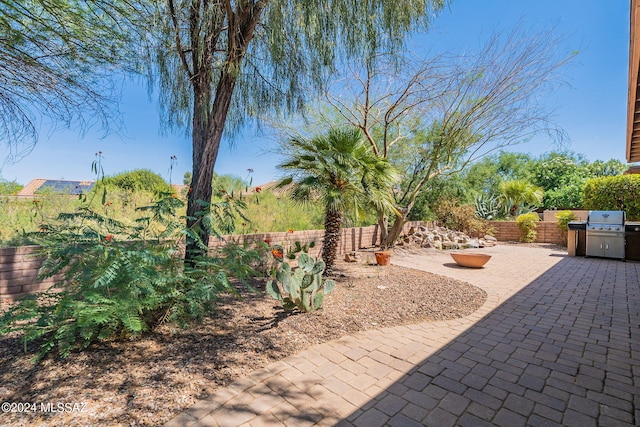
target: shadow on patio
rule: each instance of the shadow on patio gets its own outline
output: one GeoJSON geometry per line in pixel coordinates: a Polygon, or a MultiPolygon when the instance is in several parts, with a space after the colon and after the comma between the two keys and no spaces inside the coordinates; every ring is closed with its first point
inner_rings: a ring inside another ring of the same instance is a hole
{"type": "Polygon", "coordinates": [[[495,248],[489,269],[472,270],[453,267],[445,254],[419,253],[401,256],[398,263],[468,281],[486,290],[489,298],[482,309],[467,318],[444,322],[426,323],[369,331],[317,346],[258,371],[195,406],[171,421],[169,425],[259,426],[264,425],[449,426],[602,425],[631,426],[640,421],[640,285],[640,264],[603,259],[570,258],[548,249],[501,246],[495,248]]]}
{"type": "Polygon", "coordinates": [[[634,426],[639,421],[640,351],[640,264],[608,260],[566,257],[449,343],[419,363],[405,375],[344,419],[338,425],[459,426],[625,425],[634,426]]]}

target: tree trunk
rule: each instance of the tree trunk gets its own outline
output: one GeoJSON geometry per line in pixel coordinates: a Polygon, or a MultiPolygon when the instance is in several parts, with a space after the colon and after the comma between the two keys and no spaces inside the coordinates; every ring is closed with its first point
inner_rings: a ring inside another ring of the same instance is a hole
{"type": "MultiPolygon", "coordinates": [[[[195,230],[205,247],[209,244],[210,231],[201,225],[202,213],[207,213],[208,208],[200,202],[210,203],[212,195],[212,180],[214,167],[217,157],[226,119],[236,82],[236,78],[227,71],[223,71],[215,93],[215,98],[211,112],[209,114],[205,95],[197,93],[194,84],[194,109],[192,137],[193,147],[193,167],[191,187],[189,191],[187,207],[187,227],[195,230]]],[[[185,257],[186,263],[192,263],[195,257],[206,254],[206,249],[200,247],[195,239],[188,238],[185,257]]]]}
{"type": "Polygon", "coordinates": [[[340,234],[342,223],[342,212],[327,208],[325,212],[324,242],[322,252],[322,259],[325,263],[326,267],[324,275],[330,275],[333,273],[333,269],[337,255],[337,251],[340,238],[340,234]]]}
{"type": "Polygon", "coordinates": [[[380,235],[378,243],[382,249],[385,249],[385,243],[387,239],[388,231],[388,216],[383,212],[377,212],[377,221],[378,227],[380,231],[380,235]]]}
{"type": "Polygon", "coordinates": [[[392,226],[388,234],[387,233],[386,239],[381,247],[385,248],[389,248],[393,247],[400,236],[404,228],[409,211],[410,210],[406,209],[399,209],[392,226]]]}
{"type": "MultiPolygon", "coordinates": [[[[212,178],[221,140],[237,79],[247,48],[255,33],[255,29],[267,1],[239,5],[236,13],[228,19],[234,23],[233,28],[229,28],[229,40],[234,44],[228,48],[226,64],[221,70],[212,105],[211,104],[211,85],[213,81],[213,66],[205,59],[195,71],[192,80],[194,95],[193,126],[192,133],[193,155],[193,169],[191,186],[189,190],[187,208],[187,227],[194,229],[205,248],[201,247],[195,239],[188,237],[186,243],[185,263],[192,265],[197,256],[206,254],[211,231],[202,226],[200,212],[207,213],[208,208],[200,202],[210,203],[212,194],[212,178]]],[[[214,57],[214,51],[204,51],[204,58],[214,57]]],[[[216,49],[212,44],[209,49],[216,49]]]]}

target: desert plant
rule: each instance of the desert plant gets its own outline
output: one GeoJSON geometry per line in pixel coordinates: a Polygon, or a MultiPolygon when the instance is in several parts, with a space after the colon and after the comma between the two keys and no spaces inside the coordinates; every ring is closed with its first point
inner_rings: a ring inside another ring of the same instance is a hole
{"type": "Polygon", "coordinates": [[[522,233],[520,240],[522,242],[530,243],[535,241],[537,236],[537,232],[536,230],[539,219],[538,213],[531,213],[521,214],[516,217],[516,222],[518,226],[522,233]]]}
{"type": "Polygon", "coordinates": [[[501,209],[501,205],[499,196],[493,195],[489,195],[479,194],[475,201],[475,215],[480,218],[487,220],[494,220],[499,217],[501,209]]]}
{"type": "Polygon", "coordinates": [[[117,221],[87,207],[81,208],[75,212],[61,214],[58,222],[52,225],[43,224],[40,232],[31,234],[42,246],[42,254],[47,257],[40,272],[40,278],[53,277],[60,278],[50,290],[27,297],[0,318],[0,333],[23,331],[25,343],[41,338],[42,356],[56,347],[61,355],[65,356],[75,349],[82,349],[99,340],[135,337],[165,321],[185,324],[202,316],[213,309],[216,298],[222,292],[239,293],[230,283],[230,277],[237,277],[243,280],[255,273],[248,267],[257,254],[237,245],[228,245],[213,254],[196,258],[194,263],[186,265],[181,258],[184,234],[197,235],[194,231],[183,226],[183,220],[174,213],[183,206],[183,202],[174,197],[165,197],[141,210],[147,214],[132,224],[117,221]]]}
{"type": "Polygon", "coordinates": [[[298,255],[303,253],[308,254],[309,249],[315,248],[315,241],[311,241],[304,244],[299,241],[295,241],[287,250],[286,256],[288,259],[295,260],[298,255]]]}
{"type": "Polygon", "coordinates": [[[322,307],[325,295],[329,294],[335,286],[335,282],[331,279],[323,281],[322,276],[325,269],[325,263],[321,260],[315,260],[305,253],[303,253],[299,256],[298,263],[298,268],[292,270],[291,266],[286,262],[282,262],[281,266],[275,273],[275,277],[267,283],[266,289],[270,296],[277,300],[282,301],[283,308],[287,310],[292,310],[296,308],[303,312],[310,312],[322,307]],[[278,283],[282,285],[282,291],[281,289],[278,283]]]}
{"type": "Polygon", "coordinates": [[[465,233],[472,236],[479,236],[487,234],[492,234],[493,230],[487,220],[476,216],[474,205],[461,204],[455,199],[440,199],[431,208],[435,215],[439,224],[447,228],[465,233]]]}
{"type": "Polygon", "coordinates": [[[541,187],[537,187],[524,180],[513,180],[511,181],[506,181],[500,184],[499,189],[504,207],[508,207],[510,216],[513,217],[517,216],[519,211],[520,205],[531,204],[537,204],[542,203],[544,192],[541,187]]]}
{"type": "Polygon", "coordinates": [[[305,203],[311,200],[320,200],[324,208],[324,239],[321,257],[325,263],[327,274],[331,274],[337,255],[337,250],[345,212],[358,213],[373,209],[377,211],[394,209],[392,197],[389,189],[398,179],[398,174],[388,161],[377,157],[367,142],[362,132],[356,128],[346,129],[332,128],[325,134],[310,139],[298,138],[291,139],[286,147],[288,151],[286,160],[277,167],[292,174],[279,182],[279,187],[288,187],[292,199],[301,203],[305,203]]]}

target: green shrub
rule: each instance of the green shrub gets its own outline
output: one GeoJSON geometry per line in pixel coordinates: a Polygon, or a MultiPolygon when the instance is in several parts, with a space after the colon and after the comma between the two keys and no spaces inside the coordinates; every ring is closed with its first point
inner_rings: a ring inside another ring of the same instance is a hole
{"type": "Polygon", "coordinates": [[[518,226],[522,233],[520,240],[522,242],[530,243],[535,241],[537,236],[537,232],[536,230],[539,219],[538,213],[530,213],[522,214],[516,217],[516,222],[518,226]]]}
{"type": "Polygon", "coordinates": [[[562,231],[566,233],[568,229],[568,223],[577,219],[574,213],[570,210],[563,210],[556,213],[557,218],[557,222],[558,228],[562,231]]]}
{"type": "MultiPolygon", "coordinates": [[[[75,349],[82,349],[100,340],[136,337],[162,323],[168,321],[185,325],[214,309],[217,296],[222,292],[239,293],[230,283],[230,276],[243,280],[254,274],[250,266],[259,255],[254,251],[235,245],[227,245],[212,255],[196,259],[194,265],[185,265],[182,256],[183,236],[188,234],[198,241],[196,233],[184,227],[184,219],[177,216],[176,212],[184,203],[175,197],[166,197],[139,210],[146,214],[131,225],[115,220],[87,207],[83,207],[72,213],[61,214],[58,223],[41,225],[41,232],[32,233],[34,239],[42,245],[42,254],[47,257],[40,271],[40,277],[61,277],[51,289],[27,297],[0,318],[0,334],[22,330],[25,342],[41,340],[41,356],[57,347],[59,354],[65,356],[75,349]]],[[[210,206],[221,215],[230,215],[224,206],[210,206]]]]}
{"type": "Polygon", "coordinates": [[[562,241],[565,246],[567,242],[568,223],[577,219],[577,218],[573,212],[569,210],[565,210],[557,212],[557,225],[561,232],[562,241]]]}
{"type": "Polygon", "coordinates": [[[133,192],[142,190],[150,192],[156,195],[163,193],[170,193],[172,189],[170,185],[159,175],[147,169],[139,169],[137,170],[129,171],[106,177],[99,181],[99,187],[103,184],[108,186],[110,185],[129,192],[133,192]]]}
{"type": "Polygon", "coordinates": [[[18,193],[23,187],[23,186],[15,181],[8,181],[1,177],[0,178],[0,195],[14,195],[18,193]]]}
{"type": "Polygon", "coordinates": [[[588,180],[585,185],[584,190],[584,208],[591,210],[624,210],[628,220],[640,220],[640,175],[634,174],[597,178],[588,180]]]}
{"type": "Polygon", "coordinates": [[[545,191],[544,196],[543,207],[550,209],[560,209],[579,208],[583,206],[582,193],[582,189],[584,185],[583,181],[578,183],[571,183],[559,188],[550,189],[545,191]]]}

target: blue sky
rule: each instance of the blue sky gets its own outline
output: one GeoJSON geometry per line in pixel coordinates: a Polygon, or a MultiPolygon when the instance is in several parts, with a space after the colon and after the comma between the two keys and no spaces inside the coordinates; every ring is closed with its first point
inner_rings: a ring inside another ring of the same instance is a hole
{"type": "MultiPolygon", "coordinates": [[[[429,34],[412,39],[409,44],[417,49],[449,50],[476,49],[496,29],[508,31],[520,22],[529,27],[544,29],[554,25],[565,37],[564,52],[579,51],[576,61],[565,70],[569,86],[559,90],[547,101],[556,108],[556,121],[569,135],[569,149],[585,155],[590,161],[614,159],[625,161],[625,145],[629,28],[629,0],[548,0],[526,1],[502,0],[453,0],[450,6],[437,17],[429,34]]],[[[171,180],[181,184],[183,174],[191,169],[191,146],[189,137],[180,132],[164,135],[159,134],[160,122],[157,105],[149,99],[142,83],[129,82],[125,84],[121,108],[125,127],[124,136],[112,135],[103,138],[100,132],[88,132],[84,136],[72,131],[42,131],[38,143],[31,153],[15,164],[2,164],[7,154],[6,145],[0,145],[0,177],[25,184],[34,178],[67,179],[93,179],[91,165],[97,151],[102,151],[105,173],[110,174],[141,168],[151,169],[169,180],[170,156],[178,156],[171,180]]],[[[233,174],[246,178],[249,167],[254,170],[252,176],[254,184],[267,182],[279,176],[275,166],[279,159],[272,151],[276,144],[272,137],[246,132],[232,144],[224,139],[215,169],[218,174],[233,174]]],[[[525,144],[513,147],[512,151],[528,153],[536,156],[557,148],[545,137],[539,137],[525,144]]]]}

